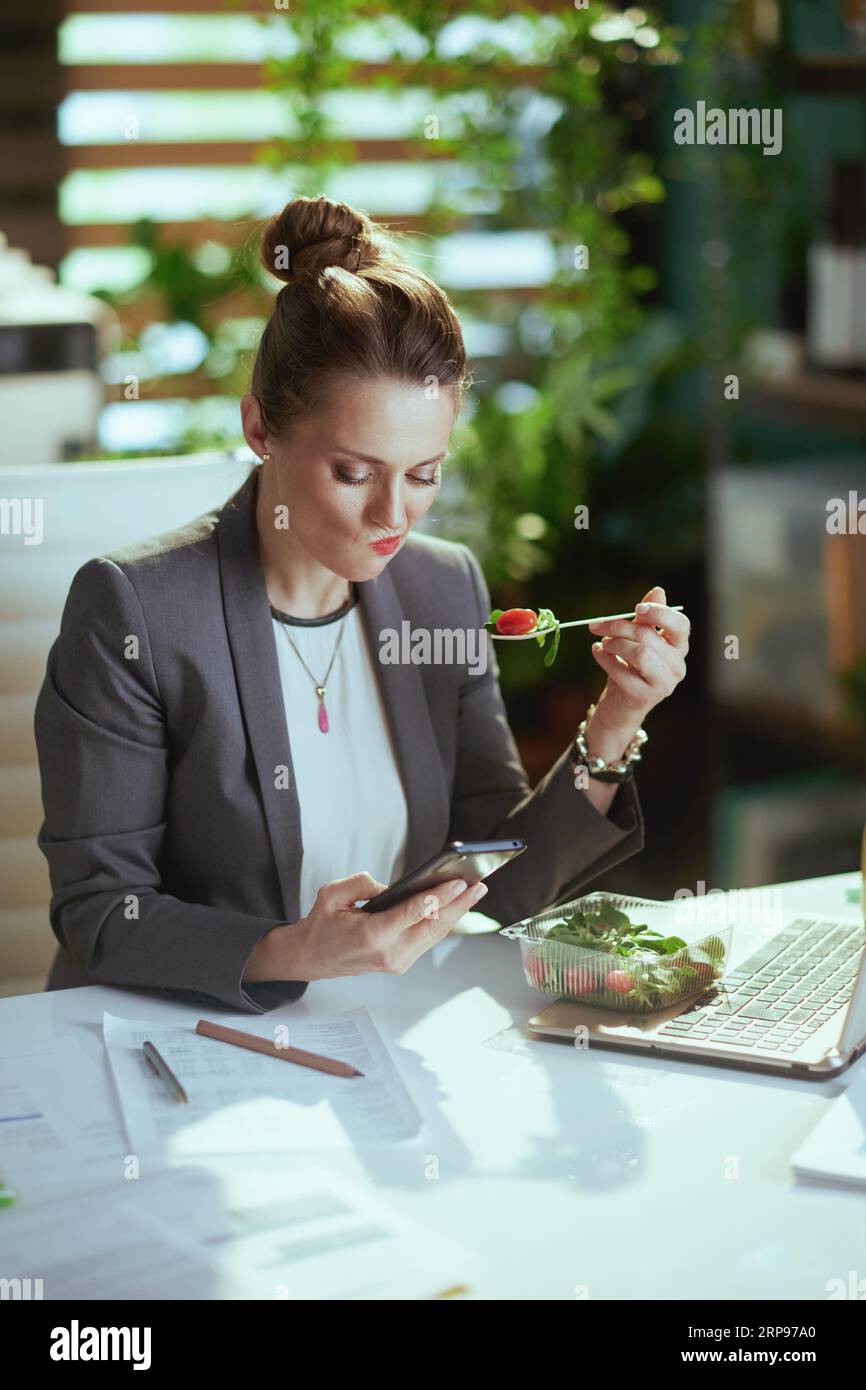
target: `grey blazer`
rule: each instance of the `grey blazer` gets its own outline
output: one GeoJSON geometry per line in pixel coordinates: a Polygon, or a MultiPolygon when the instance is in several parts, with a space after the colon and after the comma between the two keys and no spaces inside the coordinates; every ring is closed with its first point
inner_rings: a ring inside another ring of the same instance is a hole
{"type": "MultiPolygon", "coordinates": [[[[102,984],[155,990],[173,997],[258,1013],[301,997],[306,982],[241,983],[247,961],[260,938],[275,925],[297,921],[301,855],[300,817],[269,605],[259,554],[255,516],[256,468],[227,504],[175,531],[83,564],[73,579],[36,707],[35,724],[45,816],[37,840],[49,864],[52,892],[50,921],[60,944],[47,988],[102,984]],[[289,767],[289,779],[274,777],[279,766],[289,767]]],[[[447,840],[521,836],[528,850],[492,876],[482,910],[505,925],[575,896],[593,877],[643,848],[643,817],[633,782],[620,787],[609,816],[600,814],[574,785],[566,749],[532,792],[507,721],[492,644],[484,675],[459,665],[377,664],[408,806],[407,871],[434,855],[447,840]]],[[[383,629],[479,628],[491,609],[479,563],[465,546],[413,532],[381,575],[358,585],[363,620],[374,655],[383,629]]]]}

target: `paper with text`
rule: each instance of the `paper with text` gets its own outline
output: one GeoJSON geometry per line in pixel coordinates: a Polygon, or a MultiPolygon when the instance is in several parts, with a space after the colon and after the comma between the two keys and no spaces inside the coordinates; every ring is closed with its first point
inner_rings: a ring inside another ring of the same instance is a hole
{"type": "Polygon", "coordinates": [[[98,1067],[70,1035],[49,1039],[23,1040],[0,1050],[0,1176],[23,1193],[43,1192],[56,1186],[66,1192],[121,1177],[127,1149],[119,1116],[107,1101],[98,1067]]]}
{"type": "Polygon", "coordinates": [[[103,1032],[132,1151],[141,1155],[160,1151],[170,1156],[382,1145],[412,1138],[421,1130],[420,1115],[366,1009],[359,1008],[332,1017],[265,1022],[247,1016],[218,1020],[225,1026],[349,1062],[365,1074],[361,1077],[340,1077],[195,1034],[194,1026],[123,1019],[104,1013],[103,1032]],[[188,1093],[189,1103],[179,1102],[146,1062],[141,1046],[150,1039],[188,1093]],[[276,1032],[288,1028],[287,1038],[276,1032]]]}

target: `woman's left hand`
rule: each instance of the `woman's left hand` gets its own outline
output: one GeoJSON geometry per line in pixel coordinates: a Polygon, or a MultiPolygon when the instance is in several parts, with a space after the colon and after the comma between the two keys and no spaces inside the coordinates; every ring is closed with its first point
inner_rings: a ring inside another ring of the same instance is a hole
{"type": "Polygon", "coordinates": [[[620,727],[640,725],[647,713],[670,694],[686,674],[685,658],[689,648],[690,623],[685,614],[668,608],[664,590],[657,585],[648,592],[636,609],[636,619],[614,619],[589,625],[589,631],[601,635],[602,641],[592,646],[593,656],[608,675],[607,684],[598,703],[598,715],[603,714],[603,724],[620,727]]]}

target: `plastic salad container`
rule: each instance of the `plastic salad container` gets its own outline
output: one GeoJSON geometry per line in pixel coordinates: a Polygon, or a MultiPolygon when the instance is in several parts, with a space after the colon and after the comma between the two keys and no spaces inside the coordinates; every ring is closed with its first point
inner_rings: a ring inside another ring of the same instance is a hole
{"type": "Polygon", "coordinates": [[[528,983],[549,994],[607,1008],[641,1013],[666,1008],[689,996],[705,991],[723,974],[730,950],[732,928],[729,924],[711,932],[687,910],[688,902],[675,904],[595,892],[502,929],[500,934],[520,942],[522,966],[528,983]]]}

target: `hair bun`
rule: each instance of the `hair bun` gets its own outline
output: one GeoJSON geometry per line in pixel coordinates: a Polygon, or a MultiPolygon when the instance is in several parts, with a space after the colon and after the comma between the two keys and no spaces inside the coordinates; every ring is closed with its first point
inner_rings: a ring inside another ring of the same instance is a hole
{"type": "Polygon", "coordinates": [[[338,267],[349,272],[359,271],[379,263],[392,249],[387,239],[364,212],[321,195],[316,198],[298,197],[290,201],[280,213],[270,219],[263,232],[261,247],[261,261],[267,272],[289,284],[303,275],[317,275],[330,267],[338,267]]]}

